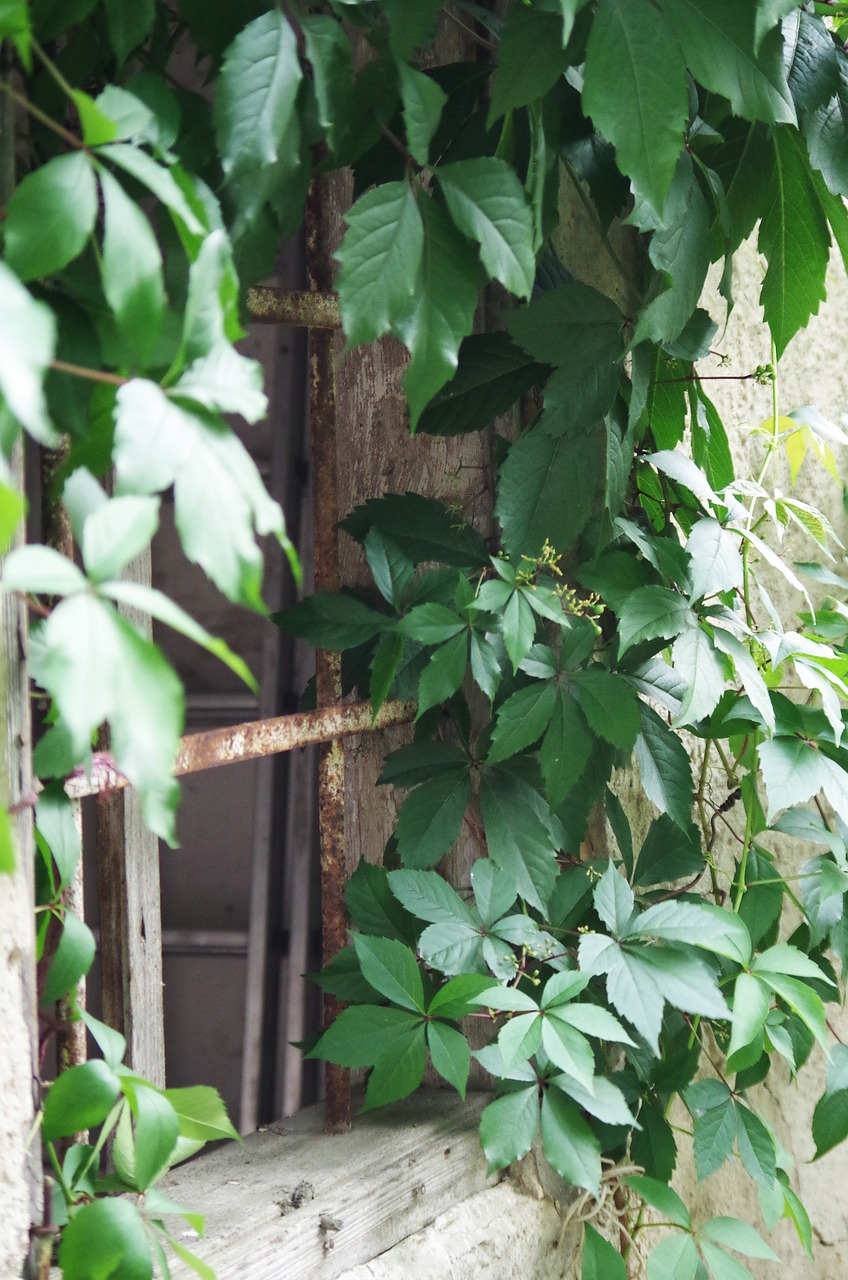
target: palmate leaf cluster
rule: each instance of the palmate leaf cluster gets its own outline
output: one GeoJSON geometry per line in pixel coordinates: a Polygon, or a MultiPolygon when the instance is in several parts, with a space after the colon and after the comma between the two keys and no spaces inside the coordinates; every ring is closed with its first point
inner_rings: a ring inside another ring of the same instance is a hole
{"type": "MultiPolygon", "coordinates": [[[[718,324],[699,304],[710,265],[720,264],[724,305],[733,307],[733,252],[755,232],[765,266],[760,300],[773,342],[773,366],[748,373],[775,383],[777,359],[822,303],[831,242],[848,255],[848,147],[843,6],[776,0],[520,0],[502,5],[395,0],[227,4],[14,0],[0,6],[0,35],[14,63],[3,85],[20,138],[5,146],[0,290],[0,444],[8,461],[23,430],[44,447],[66,447],[59,483],[81,553],[78,567],[37,546],[11,552],[4,585],[46,602],[32,638],[33,671],[54,707],[34,764],[44,779],[87,764],[97,726],[108,719],[116,764],[141,791],[149,824],[171,838],[176,794],[170,771],[182,722],[181,688],[162,657],[115,608],[136,608],[198,640],[250,681],[241,661],[163,596],[121,580],[124,568],[148,543],[170,487],[183,549],[233,601],[262,610],[260,535],[286,540],[283,517],[224,415],[259,421],[266,407],[258,365],[238,353],[244,287],[272,270],[279,238],[298,229],[313,176],[350,167],[355,185],[335,283],[350,345],[393,335],[409,352],[403,380],[412,431],[444,436],[486,430],[524,397],[539,410],[514,440],[498,436],[497,539],[491,546],[449,508],[415,494],[385,494],[348,515],[342,528],[363,546],[375,583],[370,593],[310,597],[276,620],[288,631],[345,654],[347,682],[378,706],[395,695],[418,702],[416,739],[386,759],[381,781],[405,792],[385,866],[361,865],[348,885],[353,940],[318,980],[350,1005],[312,1051],[370,1072],[366,1106],[405,1097],[431,1065],[462,1093],[469,1075],[468,1017],[488,1026],[492,1043],[475,1054],[497,1085],[481,1127],[490,1168],[502,1169],[536,1141],[566,1180],[593,1196],[618,1163],[640,1168],[621,1193],[654,1206],[679,1230],[650,1254],[651,1280],[748,1275],[734,1254],[772,1256],[752,1227],[723,1217],[697,1228],[668,1187],[678,1155],[669,1110],[679,1096],[690,1112],[700,1175],[736,1156],[757,1183],[767,1227],[788,1216],[809,1248],[810,1222],[789,1185],[784,1155],[747,1094],[779,1056],[796,1072],[816,1045],[831,1061],[813,1132],[821,1154],[848,1132],[848,1090],[824,1020],[846,952],[848,753],[844,732],[846,580],[814,559],[790,568],[780,539],[794,526],[826,557],[838,540],[817,510],[764,484],[772,457],[785,446],[793,478],[809,452],[832,471],[839,432],[808,407],[764,424],[765,460],[757,477],[736,477],[726,428],[694,366],[710,350],[718,324]],[[562,182],[584,197],[618,281],[613,298],[572,277],[549,252],[562,182]],[[466,886],[450,888],[436,870],[470,820],[482,830],[487,850],[466,886]],[[632,769],[658,815],[637,841],[614,784],[632,769]],[[427,51],[441,26],[473,28],[466,60],[433,67],[427,51]],[[622,216],[644,236],[644,263],[626,270],[606,232],[622,216]],[[590,812],[601,803],[611,832],[610,858],[581,858],[590,812]],[[790,871],[774,862],[770,831],[813,846],[790,871]],[[782,618],[768,590],[777,572],[799,593],[799,618],[782,618]],[[187,90],[174,69],[191,56],[207,60],[209,93],[187,90]],[[502,305],[491,332],[474,332],[481,290],[493,282],[502,305]],[[718,819],[739,834],[735,866],[715,860],[718,819]],[[682,730],[699,742],[710,792],[695,778],[682,730]],[[471,716],[466,695],[473,682],[492,715],[487,726],[471,716]],[[833,594],[816,613],[805,584],[816,580],[833,594]],[[703,1047],[714,1043],[705,1079],[696,1080],[703,1047]]],[[[131,1083],[112,1048],[91,1076],[106,1113],[71,1117],[94,1125],[125,1098],[126,1186],[165,1167],[174,1119],[156,1091],[131,1083]]],[[[85,1160],[68,1173],[67,1274],[105,1214],[102,1236],[127,1241],[140,1229],[92,1197],[85,1160]]],[[[84,970],[89,938],[59,907],[52,883],[45,898],[65,924],[48,992],[62,994],[84,970]]],[[[583,1277],[624,1274],[611,1245],[587,1230],[583,1277]]],[[[23,510],[4,463],[0,531],[10,543],[23,510]]],[[[52,1086],[50,1115],[87,1090],[52,1086]]]]}

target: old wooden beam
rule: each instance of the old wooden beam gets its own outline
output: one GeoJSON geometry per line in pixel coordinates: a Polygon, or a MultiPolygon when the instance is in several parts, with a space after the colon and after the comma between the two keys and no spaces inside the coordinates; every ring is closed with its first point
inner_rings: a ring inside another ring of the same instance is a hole
{"type": "Polygon", "coordinates": [[[342,324],[338,298],[336,294],[327,289],[294,290],[268,286],[254,286],[247,291],[247,306],[252,322],[262,324],[279,324],[312,329],[340,329],[342,324]]]}

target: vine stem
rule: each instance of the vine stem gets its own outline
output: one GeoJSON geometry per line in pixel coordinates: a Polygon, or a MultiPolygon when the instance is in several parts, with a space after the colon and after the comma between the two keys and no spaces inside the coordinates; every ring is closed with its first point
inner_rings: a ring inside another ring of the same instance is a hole
{"type": "Polygon", "coordinates": [[[52,360],[49,366],[52,370],[72,376],[92,381],[120,387],[125,385],[129,380],[116,374],[112,374],[105,371],[97,370],[59,360],[52,360]]]}
{"type": "MultiPolygon", "coordinates": [[[[746,816],[746,823],[736,889],[733,902],[733,910],[738,914],[746,888],[746,875],[748,856],[750,849],[753,830],[754,806],[751,802],[747,807],[746,816]]],[[[759,740],[759,732],[755,731],[753,741],[753,747],[756,756],[759,740]]]]}
{"type": "Polygon", "coordinates": [[[63,139],[67,144],[77,150],[87,151],[85,144],[76,136],[44,112],[35,104],[5,81],[0,81],[0,88],[14,101],[32,116],[63,139]]]}

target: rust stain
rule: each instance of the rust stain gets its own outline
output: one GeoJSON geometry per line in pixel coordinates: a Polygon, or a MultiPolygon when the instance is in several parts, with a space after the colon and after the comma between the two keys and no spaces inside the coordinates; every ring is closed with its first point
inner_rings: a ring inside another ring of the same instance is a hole
{"type": "Polygon", "coordinates": [[[263,324],[283,324],[298,327],[333,330],[341,328],[342,323],[338,298],[334,292],[317,289],[308,291],[277,288],[266,286],[254,286],[247,291],[247,306],[253,322],[263,324]]]}
{"type": "MultiPolygon", "coordinates": [[[[337,462],[334,333],[325,329],[309,330],[309,404],[312,462],[314,561],[315,590],[332,592],[339,589],[339,555],[337,525],[339,517],[337,462]]],[[[346,944],[347,916],[344,898],[345,866],[344,748],[337,736],[320,747],[318,771],[318,804],[321,876],[322,945],[325,964],[346,944]]],[[[306,206],[306,250],[309,293],[326,295],[331,290],[332,272],[325,211],[329,193],[329,180],[314,177],[306,206]]],[[[326,1126],[330,1133],[342,1133],[351,1127],[350,1075],[347,1070],[328,1063],[326,1069],[326,1126]]],[[[316,685],[318,709],[338,703],[342,697],[340,654],[321,650],[316,655],[316,685]]],[[[324,997],[325,1025],[331,1023],[343,1006],[333,997],[324,997]]]]}

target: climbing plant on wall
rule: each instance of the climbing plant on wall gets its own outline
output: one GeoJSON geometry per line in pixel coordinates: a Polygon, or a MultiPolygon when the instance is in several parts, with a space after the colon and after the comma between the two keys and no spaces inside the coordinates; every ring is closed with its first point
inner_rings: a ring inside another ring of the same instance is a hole
{"type": "MultiPolygon", "coordinates": [[[[381,782],[407,791],[384,866],[360,865],[348,886],[352,941],[319,978],[325,989],[350,1004],[311,1051],[341,1065],[369,1068],[365,1108],[403,1098],[421,1082],[426,1062],[463,1094],[471,1061],[465,1018],[486,1022],[492,1042],[472,1052],[497,1089],[480,1125],[490,1169],[502,1169],[540,1140],[551,1165],[589,1199],[613,1183],[624,1253],[648,1251],[651,1280],[748,1275],[736,1256],[774,1256],[754,1227],[729,1217],[697,1225],[669,1185],[678,1155],[669,1109],[683,1098],[701,1178],[737,1157],[757,1184],[767,1228],[789,1216],[809,1251],[812,1231],[772,1132],[749,1092],[780,1058],[796,1073],[813,1051],[828,1056],[828,1084],[813,1121],[819,1154],[848,1134],[846,1054],[825,1019],[848,955],[842,897],[848,885],[848,751],[844,743],[846,609],[835,534],[813,506],[770,489],[774,461],[785,450],[795,475],[808,452],[834,471],[833,430],[811,413],[787,416],[779,404],[779,357],[823,301],[831,240],[848,256],[848,61],[842,45],[848,4],[763,0],[523,0],[498,6],[435,0],[230,5],[6,0],[0,7],[4,43],[3,262],[0,266],[0,426],[7,459],[24,430],[44,447],[66,446],[61,490],[81,552],[80,567],[37,545],[10,553],[4,584],[35,599],[33,674],[53,700],[53,720],[35,755],[36,773],[58,779],[88,762],[94,730],[108,719],[117,766],[141,792],[149,825],[172,837],[181,689],[161,655],[114,607],[131,603],[204,644],[250,681],[242,662],[159,593],[121,582],[121,570],[156,530],[161,493],[173,485],[182,548],[232,600],[262,610],[259,533],[286,541],[282,516],[222,414],[258,421],[266,409],[259,368],[236,351],[243,287],[269,271],[279,237],[297,230],[313,175],[352,166],[355,188],[336,279],[345,331],[353,346],[391,333],[405,345],[410,430],[444,436],[483,430],[525,398],[541,408],[514,440],[500,439],[494,546],[437,502],[412,494],[374,498],[342,524],[366,551],[373,591],[309,597],[277,620],[288,631],[348,655],[350,676],[377,709],[390,695],[418,702],[416,739],[386,759],[381,782]],[[758,473],[736,477],[725,426],[697,371],[721,320],[698,305],[711,264],[718,263],[725,309],[733,308],[733,253],[754,232],[765,263],[761,297],[772,362],[749,373],[772,386],[758,473]],[[550,252],[562,175],[579,185],[628,300],[625,308],[568,274],[550,252]],[[437,873],[472,804],[479,803],[487,852],[460,893],[437,873]],[[442,21],[471,29],[474,60],[432,68],[421,57],[442,21]],[[615,781],[630,770],[658,816],[635,840],[615,781]],[[478,297],[490,281],[512,296],[493,332],[473,333],[478,297]],[[601,804],[613,837],[604,862],[580,857],[590,813],[601,804]],[[643,237],[640,274],[625,268],[608,231],[622,217],[643,237]],[[209,96],[183,89],[173,66],[188,53],[207,60],[209,96]],[[789,526],[811,539],[809,560],[793,568],[779,546],[789,526]],[[782,617],[769,592],[776,573],[798,593],[798,617],[782,617]],[[806,851],[790,873],[770,850],[773,830],[806,851]],[[676,1229],[652,1250],[645,1204],[676,1229]],[[736,833],[736,858],[718,857],[715,832],[728,822],[736,833]],[[481,727],[467,710],[471,681],[492,713],[481,727]],[[833,593],[827,606],[813,610],[810,580],[833,593]]],[[[152,1177],[168,1164],[178,1138],[165,1108],[125,1086],[139,1159],[152,1177]]],[[[625,1276],[626,1259],[587,1227],[583,1276],[625,1276]]],[[[92,1211],[94,1153],[68,1190],[71,1224],[92,1211]]],[[[69,934],[55,849],[44,855],[47,905],[69,934]]],[[[7,470],[0,496],[7,545],[23,511],[7,470]]],[[[152,1274],[149,1239],[133,1217],[139,1276],[152,1274]]],[[[69,1133],[53,1085],[44,1118],[51,1134],[69,1133]]],[[[106,1067],[119,1080],[120,1049],[105,1036],[106,1067]]],[[[92,1126],[119,1105],[112,1083],[92,1126]]]]}

